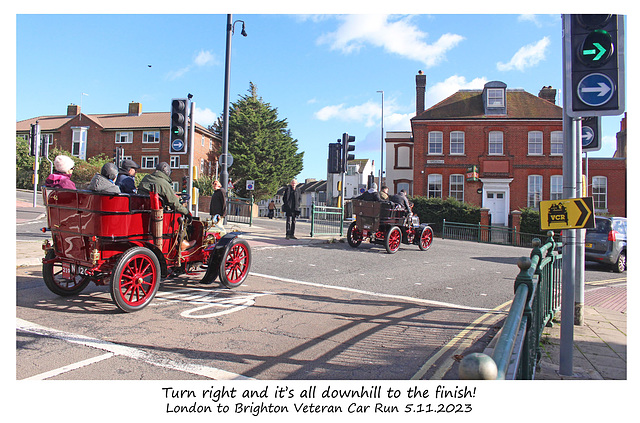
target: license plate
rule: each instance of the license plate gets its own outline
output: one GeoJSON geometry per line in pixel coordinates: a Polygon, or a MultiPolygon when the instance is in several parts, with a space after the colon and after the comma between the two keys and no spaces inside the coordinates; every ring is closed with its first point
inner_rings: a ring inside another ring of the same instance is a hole
{"type": "Polygon", "coordinates": [[[70,263],[63,262],[62,265],[62,274],[63,278],[67,279],[71,279],[71,274],[70,263]]]}
{"type": "Polygon", "coordinates": [[[585,248],[593,248],[593,244],[591,243],[585,243],[585,248]]]}

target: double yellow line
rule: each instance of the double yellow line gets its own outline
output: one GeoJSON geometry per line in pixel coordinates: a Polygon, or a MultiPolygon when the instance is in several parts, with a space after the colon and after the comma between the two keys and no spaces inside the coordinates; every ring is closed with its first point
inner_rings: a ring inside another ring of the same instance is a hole
{"type": "Polygon", "coordinates": [[[438,360],[443,356],[448,353],[448,357],[451,357],[451,365],[446,365],[446,362],[437,369],[432,378],[435,380],[441,380],[454,364],[454,357],[472,346],[475,341],[481,336],[486,333],[486,326],[492,325],[504,316],[503,310],[510,306],[512,299],[496,307],[489,312],[482,315],[455,336],[444,346],[428,359],[418,372],[411,377],[411,380],[420,380],[434,364],[438,360]],[[482,324],[484,328],[477,328],[482,324]],[[450,351],[457,346],[453,352],[450,351]]]}

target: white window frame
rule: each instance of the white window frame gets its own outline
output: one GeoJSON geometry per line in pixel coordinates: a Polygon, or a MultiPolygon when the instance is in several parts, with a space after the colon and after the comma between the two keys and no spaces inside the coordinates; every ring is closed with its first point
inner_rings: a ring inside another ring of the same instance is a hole
{"type": "Polygon", "coordinates": [[[534,209],[539,209],[539,202],[542,200],[543,178],[541,175],[528,175],[528,185],[527,206],[534,209]]]}
{"type": "Polygon", "coordinates": [[[432,131],[428,133],[428,153],[426,154],[433,155],[443,155],[443,132],[439,131],[432,131]]]}
{"type": "Polygon", "coordinates": [[[450,155],[465,155],[465,133],[462,131],[452,131],[450,134],[450,155]]]}
{"type": "Polygon", "coordinates": [[[552,175],[550,178],[550,200],[557,200],[562,199],[563,193],[563,175],[552,175]]]}
{"type": "Polygon", "coordinates": [[[563,131],[552,131],[550,138],[550,156],[563,156],[563,131]]]}
{"type": "Polygon", "coordinates": [[[608,182],[607,177],[603,176],[592,176],[592,198],[593,196],[594,209],[598,211],[604,211],[608,210],[608,185],[607,187],[608,182]]]}
{"type": "Polygon", "coordinates": [[[142,156],[141,159],[141,165],[140,165],[142,169],[155,169],[159,162],[159,156],[142,156]],[[149,161],[151,161],[151,166],[149,166],[149,161]]]}
{"type": "Polygon", "coordinates": [[[120,132],[116,132],[115,139],[115,143],[117,144],[132,143],[133,141],[133,132],[129,131],[118,131],[120,132]]]}
{"type": "Polygon", "coordinates": [[[145,143],[159,143],[160,141],[160,131],[144,131],[143,133],[143,137],[142,142],[145,143]]]}
{"type": "Polygon", "coordinates": [[[87,141],[88,127],[72,127],[72,155],[81,159],[84,160],[86,159],[86,149],[87,141]]]}
{"type": "Polygon", "coordinates": [[[543,155],[543,135],[542,131],[528,131],[528,155],[532,155],[539,156],[543,155]]]}
{"type": "Polygon", "coordinates": [[[501,131],[490,131],[488,135],[488,155],[493,155],[500,156],[504,155],[504,133],[501,131]]]}
{"type": "Polygon", "coordinates": [[[442,198],[442,174],[429,174],[427,177],[427,198],[442,198]],[[432,185],[435,187],[432,189],[432,185]]]}
{"type": "Polygon", "coordinates": [[[461,202],[465,201],[464,200],[464,187],[465,175],[461,174],[451,174],[449,177],[449,197],[452,197],[461,202]]]}
{"type": "Polygon", "coordinates": [[[487,108],[500,108],[504,107],[505,102],[504,101],[504,89],[500,88],[487,88],[487,108]]]}
{"type": "Polygon", "coordinates": [[[180,168],[180,156],[170,156],[170,162],[169,164],[171,169],[176,169],[180,168]]]}

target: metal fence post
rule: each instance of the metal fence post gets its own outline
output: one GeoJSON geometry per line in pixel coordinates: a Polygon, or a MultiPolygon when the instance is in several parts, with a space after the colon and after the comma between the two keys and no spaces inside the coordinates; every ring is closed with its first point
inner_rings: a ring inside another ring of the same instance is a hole
{"type": "Polygon", "coordinates": [[[311,223],[310,236],[313,237],[314,235],[314,230],[315,212],[315,203],[312,203],[311,210],[311,223]]]}

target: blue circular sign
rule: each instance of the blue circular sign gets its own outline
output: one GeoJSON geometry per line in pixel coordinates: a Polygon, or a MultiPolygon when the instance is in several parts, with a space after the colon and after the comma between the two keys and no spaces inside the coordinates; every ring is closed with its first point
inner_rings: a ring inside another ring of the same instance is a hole
{"type": "Polygon", "coordinates": [[[172,149],[175,151],[179,151],[183,150],[184,146],[184,142],[180,139],[174,139],[172,143],[172,149]]]}
{"type": "Polygon", "coordinates": [[[615,87],[613,81],[608,76],[601,73],[592,73],[584,77],[577,85],[577,94],[580,100],[585,104],[592,107],[596,107],[604,105],[612,98],[615,91],[615,87]]]}
{"type": "Polygon", "coordinates": [[[582,134],[581,136],[582,146],[585,147],[592,143],[595,137],[595,133],[593,129],[591,127],[587,126],[582,126],[582,134]]]}

